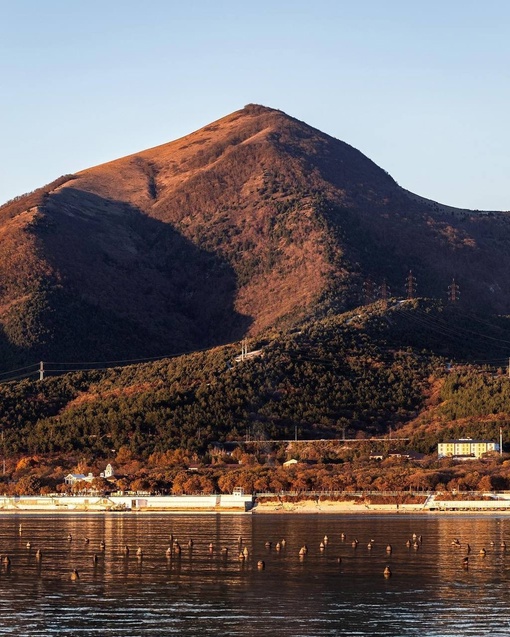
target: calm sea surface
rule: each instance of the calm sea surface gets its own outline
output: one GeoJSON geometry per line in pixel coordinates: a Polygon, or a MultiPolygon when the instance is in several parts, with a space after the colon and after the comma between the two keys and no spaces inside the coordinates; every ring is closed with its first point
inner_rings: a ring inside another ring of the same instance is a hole
{"type": "Polygon", "coordinates": [[[269,635],[305,637],[346,635],[421,636],[510,635],[510,607],[507,600],[510,581],[510,517],[443,516],[249,515],[190,515],[120,513],[93,515],[0,515],[0,554],[9,556],[10,565],[0,564],[0,635],[31,636],[39,635],[92,636],[252,636],[269,635]],[[171,533],[182,546],[181,556],[166,557],[171,533]],[[414,533],[424,539],[418,549],[405,546],[414,533]],[[239,537],[249,553],[245,562],[239,561],[239,537]],[[468,570],[462,568],[468,542],[471,547],[468,570]],[[274,545],[285,537],[286,547],[277,553],[274,545]],[[304,543],[309,551],[303,559],[297,554],[304,543]],[[70,580],[71,569],[78,569],[79,581],[70,580]],[[382,576],[386,564],[391,567],[392,577],[382,576]],[[329,540],[323,552],[319,545],[326,534],[329,540]],[[135,555],[138,546],[144,551],[141,560],[135,555]],[[42,560],[36,560],[36,549],[42,550],[42,560]],[[266,564],[262,571],[256,565],[260,559],[266,564]],[[355,549],[350,544],[355,537],[360,542],[355,549]],[[461,548],[451,545],[456,537],[461,543],[461,548]],[[388,542],[392,544],[392,554],[385,552],[388,542]],[[123,551],[125,544],[131,549],[127,557],[123,551]],[[485,558],[478,554],[485,547],[485,558]],[[193,548],[186,547],[192,537],[193,548]]]}

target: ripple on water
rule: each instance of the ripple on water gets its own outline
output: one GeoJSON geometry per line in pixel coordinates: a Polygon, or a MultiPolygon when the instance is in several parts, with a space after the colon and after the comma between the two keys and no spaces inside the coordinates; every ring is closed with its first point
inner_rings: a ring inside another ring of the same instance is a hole
{"type": "Polygon", "coordinates": [[[0,520],[0,552],[10,552],[11,571],[0,570],[0,635],[33,636],[46,635],[121,637],[159,635],[242,637],[271,633],[284,637],[362,636],[411,637],[509,635],[510,615],[506,600],[510,557],[499,548],[503,540],[510,544],[510,522],[505,519],[419,516],[180,516],[164,515],[138,516],[128,515],[11,517],[0,520]],[[183,549],[180,557],[166,558],[171,533],[184,547],[192,537],[193,550],[183,549]],[[468,572],[462,569],[463,550],[450,545],[455,537],[472,546],[468,572]],[[412,533],[423,534],[424,542],[417,551],[405,546],[412,533]],[[248,559],[239,563],[239,536],[250,551],[248,559]],[[74,567],[80,572],[80,581],[70,581],[69,574],[74,567]],[[287,546],[279,552],[272,547],[285,536],[287,546]],[[297,552],[304,543],[310,548],[303,560],[297,552]],[[40,547],[43,551],[43,560],[37,563],[34,552],[40,547]],[[391,565],[392,577],[383,578],[384,566],[391,565]],[[322,552],[318,546],[327,533],[329,542],[322,552]],[[136,560],[136,547],[143,547],[143,560],[136,560]],[[266,563],[263,572],[255,567],[260,558],[266,563]],[[477,557],[481,546],[488,550],[484,559],[477,557]],[[18,537],[18,522],[23,521],[23,538],[18,537]],[[359,548],[352,549],[351,538],[359,539],[359,548]],[[384,551],[389,541],[393,545],[390,556],[384,551]],[[132,549],[128,558],[123,550],[127,544],[132,549]],[[347,533],[347,541],[341,542],[341,532],[347,533]],[[371,550],[367,550],[368,540],[374,540],[371,550]],[[96,552],[100,556],[94,565],[92,558],[96,552]],[[106,551],[98,551],[102,540],[106,551]]]}

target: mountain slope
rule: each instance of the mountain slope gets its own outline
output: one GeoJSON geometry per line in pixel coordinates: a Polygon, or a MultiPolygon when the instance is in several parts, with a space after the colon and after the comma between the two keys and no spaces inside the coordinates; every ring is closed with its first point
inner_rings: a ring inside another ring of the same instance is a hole
{"type": "Polygon", "coordinates": [[[301,329],[282,332],[279,336],[251,344],[259,348],[259,355],[235,362],[237,347],[229,345],[170,359],[103,370],[92,370],[46,378],[39,383],[29,379],[2,385],[0,416],[4,453],[8,458],[20,454],[88,454],[92,457],[108,457],[112,449],[129,448],[133,454],[147,458],[153,453],[179,448],[203,454],[215,440],[288,440],[295,437],[296,427],[302,440],[377,437],[396,431],[396,437],[413,438],[412,448],[433,453],[442,429],[451,428],[456,436],[494,436],[497,428],[510,422],[510,400],[507,377],[500,371],[465,366],[449,367],[445,361],[460,356],[470,358],[489,357],[505,359],[509,319],[501,319],[499,325],[470,327],[470,318],[456,308],[430,302],[408,301],[391,303],[385,310],[380,303],[347,313],[307,323],[301,329]],[[458,337],[443,338],[449,327],[458,337]],[[470,422],[460,420],[472,415],[470,422]]]}
{"type": "Polygon", "coordinates": [[[466,302],[498,312],[510,312],[510,288],[508,283],[510,227],[505,213],[451,212],[403,190],[388,174],[355,149],[277,110],[251,105],[183,138],[64,178],[0,208],[0,351],[5,369],[16,363],[51,357],[58,360],[101,360],[166,354],[210,346],[312,318],[361,304],[369,281],[372,288],[386,280],[395,295],[403,294],[406,274],[412,268],[421,295],[444,297],[454,275],[466,302]]]}

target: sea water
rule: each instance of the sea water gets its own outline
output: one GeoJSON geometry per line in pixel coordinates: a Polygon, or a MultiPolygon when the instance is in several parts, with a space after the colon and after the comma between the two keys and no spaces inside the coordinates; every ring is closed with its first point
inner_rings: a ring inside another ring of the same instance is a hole
{"type": "Polygon", "coordinates": [[[0,515],[0,635],[31,636],[47,635],[121,637],[180,635],[185,637],[274,635],[294,637],[351,636],[457,636],[508,635],[510,631],[508,588],[510,581],[510,517],[463,515],[265,515],[197,515],[110,513],[104,514],[0,515]],[[303,557],[298,554],[305,544],[309,550],[303,557]],[[75,569],[80,579],[70,579],[75,569]],[[388,565],[392,576],[383,576],[388,565]],[[275,548],[285,538],[284,547],[275,548]],[[171,556],[166,550],[173,545],[171,556]]]}

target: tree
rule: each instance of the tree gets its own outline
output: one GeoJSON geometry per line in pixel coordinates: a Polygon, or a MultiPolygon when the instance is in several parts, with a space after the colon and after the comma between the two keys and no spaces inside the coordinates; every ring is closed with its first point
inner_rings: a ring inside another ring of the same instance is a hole
{"type": "Polygon", "coordinates": [[[148,480],[144,478],[140,477],[135,479],[131,482],[130,489],[135,492],[150,492],[150,484],[148,480]]]}
{"type": "Polygon", "coordinates": [[[25,475],[20,478],[16,484],[14,488],[15,493],[19,495],[35,495],[40,493],[41,484],[39,480],[33,476],[29,475],[25,475]]]}
{"type": "Polygon", "coordinates": [[[100,477],[95,477],[91,483],[91,487],[96,491],[102,493],[111,492],[114,487],[114,485],[104,478],[100,477]]]}
{"type": "Polygon", "coordinates": [[[477,490],[483,492],[489,492],[494,490],[492,477],[489,475],[485,475],[480,478],[480,479],[477,486],[477,490]]]}

